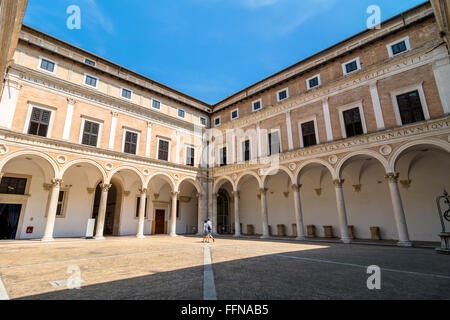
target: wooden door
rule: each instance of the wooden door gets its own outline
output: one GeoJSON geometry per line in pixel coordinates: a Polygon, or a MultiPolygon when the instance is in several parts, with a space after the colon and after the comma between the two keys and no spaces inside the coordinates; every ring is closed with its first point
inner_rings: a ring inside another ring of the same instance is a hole
{"type": "Polygon", "coordinates": [[[156,210],[155,217],[155,234],[164,234],[165,220],[165,210],[156,210]]]}

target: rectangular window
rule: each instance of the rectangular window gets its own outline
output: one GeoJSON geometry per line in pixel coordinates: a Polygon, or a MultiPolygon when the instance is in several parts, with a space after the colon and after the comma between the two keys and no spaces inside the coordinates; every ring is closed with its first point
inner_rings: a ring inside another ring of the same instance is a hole
{"type": "Polygon", "coordinates": [[[97,64],[93,61],[88,59],[85,59],[85,64],[92,66],[94,66],[97,64]]]}
{"type": "Polygon", "coordinates": [[[234,109],[231,113],[231,120],[234,120],[239,118],[239,111],[237,108],[235,111],[234,109]]]}
{"type": "Polygon", "coordinates": [[[397,96],[397,100],[401,119],[403,125],[414,123],[422,121],[425,121],[425,117],[420,98],[418,90],[397,96]]]}
{"type": "Polygon", "coordinates": [[[222,118],[218,117],[214,119],[214,122],[215,126],[219,126],[221,123],[221,119],[222,118]]]}
{"type": "Polygon", "coordinates": [[[133,154],[137,154],[137,148],[138,138],[138,134],[133,132],[127,131],[125,133],[124,149],[124,153],[133,154]]]}
{"type": "Polygon", "coordinates": [[[85,119],[83,134],[82,140],[82,144],[90,146],[97,147],[100,124],[86,120],[85,119]]]}
{"type": "Polygon", "coordinates": [[[346,63],[345,69],[346,67],[346,73],[348,74],[357,70],[358,68],[357,62],[355,61],[352,62],[347,64],[346,63]]]}
{"type": "Polygon", "coordinates": [[[308,90],[320,86],[321,82],[320,81],[320,75],[318,75],[314,77],[307,80],[307,86],[308,90]]]}
{"type": "Polygon", "coordinates": [[[123,88],[122,89],[122,97],[123,97],[127,99],[131,99],[132,93],[133,92],[127,89],[123,88]]]}
{"type": "MultiPolygon", "coordinates": [[[[136,210],[136,218],[139,218],[139,213],[140,207],[141,197],[137,197],[136,210]]],[[[144,217],[147,218],[148,197],[146,197],[145,209],[145,213],[144,217]]]]}
{"type": "Polygon", "coordinates": [[[279,132],[277,131],[278,132],[273,132],[268,135],[269,151],[269,155],[273,155],[281,153],[281,148],[279,132]]]}
{"type": "Polygon", "coordinates": [[[64,217],[65,215],[65,205],[67,192],[62,190],[59,193],[58,201],[57,206],[56,216],[59,217],[64,217]]]}
{"type": "Polygon", "coordinates": [[[207,126],[207,119],[204,117],[200,117],[200,124],[204,126],[207,126]]]}
{"type": "Polygon", "coordinates": [[[40,68],[44,70],[49,71],[49,72],[54,73],[55,69],[55,63],[46,59],[43,59],[42,57],[41,61],[40,68]]]}
{"type": "Polygon", "coordinates": [[[32,111],[29,127],[28,132],[28,134],[35,135],[43,137],[47,137],[49,126],[51,114],[51,112],[46,110],[41,109],[34,107],[32,111]]]}
{"type": "Polygon", "coordinates": [[[250,147],[250,140],[247,140],[243,142],[242,143],[243,161],[245,161],[246,162],[251,160],[250,147]]]}
{"type": "Polygon", "coordinates": [[[401,53],[407,51],[407,49],[406,42],[404,41],[401,42],[396,44],[391,47],[393,55],[396,55],[401,53]]]}
{"type": "Polygon", "coordinates": [[[343,116],[344,122],[347,138],[353,137],[355,136],[362,135],[364,132],[363,127],[362,120],[359,107],[358,107],[345,111],[343,111],[343,116]]]}
{"type": "Polygon", "coordinates": [[[26,190],[27,180],[26,178],[3,177],[1,180],[0,187],[0,194],[24,195],[26,190]]]}
{"type": "Polygon", "coordinates": [[[315,129],[315,125],[314,121],[312,121],[301,124],[302,137],[303,141],[303,147],[308,147],[312,146],[317,145],[316,133],[315,129]]]}
{"type": "Polygon", "coordinates": [[[277,95],[278,99],[279,102],[284,100],[288,98],[288,89],[284,89],[280,91],[279,91],[277,95]]]}
{"type": "Polygon", "coordinates": [[[178,117],[182,118],[184,119],[186,115],[185,111],[182,109],[178,109],[178,117]]]}
{"type": "Polygon", "coordinates": [[[253,112],[257,111],[261,109],[262,109],[262,101],[260,100],[256,101],[255,100],[252,104],[252,108],[253,112]]]}
{"type": "Polygon", "coordinates": [[[190,166],[194,166],[195,160],[195,148],[191,147],[186,147],[186,165],[190,166]]]}
{"type": "Polygon", "coordinates": [[[159,160],[168,161],[169,161],[169,141],[161,139],[159,139],[159,143],[158,158],[159,160]]]}
{"type": "Polygon", "coordinates": [[[220,148],[219,154],[220,152],[220,166],[226,166],[227,164],[227,148],[225,147],[221,149],[220,148]]]}
{"type": "Polygon", "coordinates": [[[96,88],[97,87],[98,79],[95,77],[89,75],[85,75],[85,84],[96,88]]]}

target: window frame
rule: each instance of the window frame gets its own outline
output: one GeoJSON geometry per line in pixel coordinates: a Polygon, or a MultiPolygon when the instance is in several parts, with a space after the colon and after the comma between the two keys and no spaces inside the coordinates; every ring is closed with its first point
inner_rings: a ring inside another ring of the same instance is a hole
{"type": "Polygon", "coordinates": [[[249,145],[250,147],[249,152],[250,156],[248,161],[252,161],[253,159],[253,141],[252,137],[244,137],[239,140],[240,160],[241,163],[245,163],[246,162],[245,157],[245,149],[243,148],[243,144],[247,141],[249,141],[249,145]]]}
{"type": "Polygon", "coordinates": [[[96,67],[96,62],[90,59],[86,58],[85,59],[84,64],[85,64],[92,67],[96,67]]]}
{"type": "Polygon", "coordinates": [[[89,87],[89,88],[93,88],[98,89],[99,87],[99,83],[100,79],[97,77],[93,75],[88,73],[84,73],[84,76],[83,85],[89,87]],[[86,83],[87,78],[88,76],[93,78],[97,79],[96,84],[96,86],[93,86],[86,83]]]}
{"type": "Polygon", "coordinates": [[[219,117],[215,117],[214,120],[214,127],[220,126],[221,124],[221,116],[217,116],[219,117]],[[217,124],[216,125],[216,120],[219,120],[219,123],[217,124]]]}
{"type": "Polygon", "coordinates": [[[161,110],[162,106],[162,102],[160,100],[153,98],[151,98],[151,107],[156,110],[161,110]],[[159,108],[154,107],[154,102],[158,102],[159,104],[159,108]]]}
{"type": "Polygon", "coordinates": [[[262,98],[259,99],[252,102],[252,112],[256,112],[261,110],[263,109],[262,98]],[[259,109],[255,109],[254,104],[255,106],[255,102],[256,103],[258,102],[260,103],[260,107],[259,109]]]}
{"type": "Polygon", "coordinates": [[[141,132],[137,130],[131,129],[123,126],[122,148],[122,152],[126,154],[133,155],[139,155],[139,149],[141,132]],[[137,134],[136,151],[136,153],[134,154],[125,152],[126,135],[127,133],[128,132],[136,134],[137,134]]]}
{"type": "Polygon", "coordinates": [[[345,139],[349,138],[346,131],[344,118],[343,114],[344,112],[352,109],[359,108],[359,109],[361,120],[363,130],[363,134],[367,134],[368,133],[367,128],[367,126],[365,118],[363,105],[362,100],[357,102],[338,107],[340,124],[341,126],[341,131],[343,139],[345,139]]]}
{"type": "Polygon", "coordinates": [[[282,138],[281,133],[281,129],[279,128],[274,128],[276,129],[271,129],[269,133],[267,135],[267,156],[270,156],[268,157],[279,155],[283,153],[282,138]],[[271,145],[269,139],[269,135],[277,132],[278,133],[279,141],[279,145],[280,149],[279,153],[272,154],[271,151],[271,145]]]}
{"type": "Polygon", "coordinates": [[[410,93],[408,92],[418,91],[421,104],[425,119],[426,122],[431,119],[427,102],[423,87],[423,82],[417,84],[409,86],[396,89],[390,92],[391,94],[394,111],[398,127],[399,126],[403,126],[403,124],[397,99],[397,97],[403,94],[410,93]]]}
{"type": "Polygon", "coordinates": [[[170,161],[171,157],[171,139],[170,139],[163,137],[157,136],[157,146],[156,153],[157,151],[156,158],[157,160],[161,161],[172,162],[170,161]],[[160,141],[162,140],[168,142],[168,158],[167,160],[159,159],[160,141]]]}
{"type": "Polygon", "coordinates": [[[228,144],[224,144],[218,147],[218,163],[219,167],[224,167],[229,165],[229,149],[227,145],[228,144]],[[226,163],[224,164],[222,164],[222,159],[223,151],[221,150],[226,149],[226,163]]]}
{"type": "Polygon", "coordinates": [[[103,121],[85,116],[81,115],[82,121],[81,120],[81,125],[79,139],[79,144],[83,146],[90,147],[100,148],[100,145],[102,133],[103,121]],[[99,130],[97,142],[97,146],[94,146],[86,145],[82,143],[84,132],[85,122],[87,121],[99,124],[99,130]]]}
{"type": "MultiPolygon", "coordinates": [[[[301,148],[305,148],[305,143],[304,143],[302,126],[303,124],[311,122],[314,122],[315,131],[316,145],[320,145],[320,141],[319,136],[317,121],[317,116],[315,115],[312,116],[303,118],[298,121],[298,129],[300,142],[300,146],[301,148]]],[[[308,146],[311,147],[313,146],[308,146]]]]}
{"type": "Polygon", "coordinates": [[[196,147],[192,145],[186,144],[185,145],[184,163],[186,166],[190,166],[194,167],[196,166],[196,147]],[[194,155],[193,160],[193,164],[191,165],[188,164],[187,161],[187,149],[189,148],[193,149],[194,155]]]}
{"type": "Polygon", "coordinates": [[[344,76],[355,73],[360,70],[361,70],[361,65],[360,58],[359,56],[346,62],[342,64],[342,68],[344,76]],[[351,63],[356,61],[357,65],[357,69],[351,72],[347,72],[347,70],[346,66],[351,63]]]}
{"type": "Polygon", "coordinates": [[[47,134],[44,138],[50,138],[51,136],[54,122],[55,116],[57,109],[49,106],[46,106],[38,104],[31,102],[29,102],[28,107],[27,115],[23,133],[28,135],[33,108],[36,108],[51,112],[50,113],[50,118],[48,127],[47,134]]]}
{"type": "MultiPolygon", "coordinates": [[[[61,215],[57,215],[56,213],[56,218],[58,219],[62,219],[66,218],[67,214],[67,209],[69,192],[70,188],[60,188],[60,192],[64,192],[63,200],[61,204],[61,211],[63,214],[61,215]]],[[[58,196],[58,200],[57,205],[59,204],[59,194],[58,196]]]]}
{"type": "Polygon", "coordinates": [[[277,101],[280,102],[284,101],[290,98],[289,91],[289,87],[287,87],[285,88],[278,91],[277,91],[276,95],[277,93],[277,101]],[[280,99],[279,94],[284,91],[286,91],[286,98],[285,98],[281,100],[280,99]]]}
{"type": "Polygon", "coordinates": [[[392,58],[403,54],[411,50],[410,39],[409,41],[409,36],[406,36],[406,37],[399,39],[391,43],[386,46],[388,51],[389,57],[392,58]],[[393,46],[398,44],[402,42],[405,42],[406,47],[406,51],[401,52],[396,54],[393,53],[393,49],[392,48],[393,46]]]}
{"type": "Polygon", "coordinates": [[[239,119],[239,109],[238,108],[231,111],[230,112],[230,120],[233,121],[239,119]],[[237,117],[233,118],[233,113],[236,112],[237,112],[237,117]]]}
{"type": "Polygon", "coordinates": [[[199,121],[201,126],[207,127],[208,125],[208,120],[207,118],[203,116],[199,116],[199,121]],[[205,121],[205,124],[202,123],[202,119],[206,120],[205,121]]]}
{"type": "Polygon", "coordinates": [[[46,57],[41,56],[39,57],[38,68],[40,70],[46,72],[50,74],[56,75],[56,71],[58,64],[57,62],[51,59],[46,58],[46,57]],[[50,71],[41,67],[42,65],[42,61],[45,60],[54,64],[54,68],[53,71],[50,71]]]}
{"type": "Polygon", "coordinates": [[[185,109],[181,108],[177,108],[177,117],[181,119],[186,119],[186,115],[187,113],[185,109]],[[180,111],[182,111],[184,115],[185,116],[180,116],[180,111]]]}
{"type": "MultiPolygon", "coordinates": [[[[135,210],[135,215],[134,219],[137,220],[139,220],[139,210],[141,198],[142,198],[140,194],[136,194],[136,199],[135,203],[136,207],[135,210]],[[139,200],[139,205],[138,203],[139,200]]],[[[148,220],[149,218],[148,214],[149,208],[149,197],[147,194],[146,199],[146,201],[144,213],[144,220],[148,220]]]]}
{"type": "Polygon", "coordinates": [[[125,100],[131,101],[133,96],[133,92],[132,90],[125,87],[121,87],[121,92],[120,97],[123,99],[127,99],[125,100]],[[129,97],[124,97],[123,94],[124,90],[129,91],[130,93],[130,97],[128,98],[129,97]]]}
{"type": "Polygon", "coordinates": [[[310,90],[320,87],[322,83],[321,84],[321,80],[320,73],[316,75],[307,79],[306,81],[307,85],[307,90],[310,90]],[[318,85],[313,87],[310,86],[310,80],[316,79],[314,78],[318,78],[318,85]]]}

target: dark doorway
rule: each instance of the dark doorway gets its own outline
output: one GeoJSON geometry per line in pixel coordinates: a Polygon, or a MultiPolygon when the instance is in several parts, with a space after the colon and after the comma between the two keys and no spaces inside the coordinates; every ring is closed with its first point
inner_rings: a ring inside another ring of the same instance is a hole
{"type": "Polygon", "coordinates": [[[231,222],[229,218],[229,200],[228,196],[225,191],[220,191],[218,195],[217,202],[217,217],[218,223],[217,227],[220,234],[228,234],[232,232],[231,227],[231,222]]]}
{"type": "Polygon", "coordinates": [[[0,240],[14,240],[16,239],[18,224],[19,222],[22,205],[10,204],[0,204],[0,240]]]}
{"type": "MultiPolygon", "coordinates": [[[[103,234],[109,236],[114,235],[114,222],[115,214],[117,199],[117,189],[113,183],[108,193],[105,221],[104,226],[104,230],[103,234]]],[[[99,184],[96,189],[95,196],[93,212],[92,218],[96,220],[96,225],[97,223],[98,213],[100,204],[100,200],[102,191],[99,184]]]]}
{"type": "Polygon", "coordinates": [[[164,234],[165,224],[165,210],[156,210],[155,215],[155,234],[164,234]]]}

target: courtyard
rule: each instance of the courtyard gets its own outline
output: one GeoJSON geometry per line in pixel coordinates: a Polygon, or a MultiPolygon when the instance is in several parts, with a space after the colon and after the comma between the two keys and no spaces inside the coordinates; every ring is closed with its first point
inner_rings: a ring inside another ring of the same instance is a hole
{"type": "Polygon", "coordinates": [[[402,248],[388,245],[346,244],[327,242],[298,242],[289,240],[219,237],[215,243],[203,244],[200,237],[184,237],[152,236],[145,239],[130,237],[112,237],[102,241],[78,239],[59,239],[51,243],[43,243],[39,241],[4,241],[0,243],[0,299],[35,299],[39,300],[70,299],[90,300],[103,299],[182,300],[281,300],[350,299],[450,299],[448,288],[450,284],[449,256],[439,255],[431,248],[402,248]],[[374,265],[381,268],[381,289],[369,290],[367,286],[368,275],[367,268],[374,265]],[[81,280],[80,289],[69,289],[68,285],[77,274],[81,280]]]}

